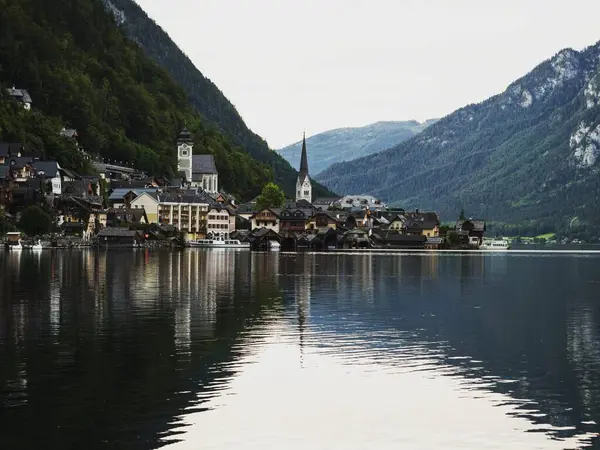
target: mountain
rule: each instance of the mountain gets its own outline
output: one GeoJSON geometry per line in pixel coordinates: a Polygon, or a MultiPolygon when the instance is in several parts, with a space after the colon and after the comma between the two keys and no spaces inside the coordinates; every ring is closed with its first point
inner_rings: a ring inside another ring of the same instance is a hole
{"type": "MultiPolygon", "coordinates": [[[[307,138],[307,152],[309,156],[309,173],[314,174],[324,170],[334,163],[352,160],[388,149],[414,136],[436,121],[430,120],[423,123],[415,121],[391,121],[379,122],[362,127],[343,128],[327,131],[307,138]]],[[[278,150],[279,154],[285,158],[294,168],[299,169],[302,140],[278,150]]]]}
{"type": "MultiPolygon", "coordinates": [[[[162,29],[132,0],[103,0],[105,6],[114,16],[121,29],[145,51],[146,55],[165,68],[177,83],[184,88],[190,100],[198,112],[227,135],[236,145],[240,145],[255,159],[267,165],[272,169],[275,182],[282,186],[287,195],[294,196],[297,173],[278,153],[270,149],[265,141],[249,129],[235,108],[213,82],[205,77],[162,29]]],[[[314,182],[313,191],[315,196],[332,195],[330,191],[314,182]]],[[[210,41],[204,45],[211,46],[210,41]]]]}
{"type": "Polygon", "coordinates": [[[88,153],[132,163],[154,175],[174,175],[176,168],[176,139],[185,124],[195,136],[195,152],[213,154],[226,190],[243,198],[251,198],[259,192],[261,185],[272,179],[271,169],[256,161],[209,122],[201,118],[190,103],[184,90],[173,81],[167,72],[145,55],[138,45],[128,39],[118,27],[112,14],[107,12],[101,0],[0,0],[0,85],[2,92],[0,103],[0,140],[12,142],[23,142],[36,149],[44,149],[47,157],[54,157],[67,167],[84,171],[88,169],[74,145],[58,137],[62,126],[77,128],[82,144],[88,153]],[[31,111],[27,111],[7,96],[6,89],[13,86],[28,90],[33,100],[31,111]]]}
{"type": "Polygon", "coordinates": [[[406,207],[438,210],[446,220],[455,219],[462,207],[471,216],[514,223],[523,223],[543,229],[561,226],[576,217],[591,224],[600,224],[600,42],[580,52],[570,49],[563,50],[508,87],[504,92],[478,104],[468,105],[443,118],[413,138],[383,152],[349,162],[332,165],[316,178],[338,193],[368,193],[379,197],[392,204],[406,207]]]}

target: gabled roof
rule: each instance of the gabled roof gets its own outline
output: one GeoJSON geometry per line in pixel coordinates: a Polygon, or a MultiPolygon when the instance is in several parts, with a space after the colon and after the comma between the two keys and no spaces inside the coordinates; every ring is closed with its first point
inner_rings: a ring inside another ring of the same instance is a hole
{"type": "Polygon", "coordinates": [[[12,155],[16,157],[18,153],[22,152],[24,149],[24,145],[21,143],[13,143],[1,142],[0,145],[0,157],[5,157],[7,156],[12,155]]]}
{"type": "Polygon", "coordinates": [[[63,128],[60,132],[60,136],[71,138],[74,138],[78,136],[77,132],[75,129],[71,129],[63,128]]]}
{"type": "Polygon", "coordinates": [[[157,197],[159,203],[174,203],[197,204],[219,205],[221,204],[217,202],[209,195],[204,191],[195,191],[179,191],[175,192],[159,193],[157,197]]]}
{"type": "Polygon", "coordinates": [[[194,179],[195,174],[218,174],[213,155],[209,154],[205,154],[203,155],[192,155],[192,177],[193,181],[199,181],[194,179]]]}
{"type": "Polygon", "coordinates": [[[109,200],[118,200],[123,199],[130,191],[136,196],[140,195],[145,192],[151,193],[157,191],[157,188],[137,188],[133,189],[123,188],[118,188],[113,190],[109,197],[109,200]]]}
{"type": "Polygon", "coordinates": [[[280,217],[282,210],[281,208],[265,208],[258,210],[252,215],[251,219],[262,212],[268,210],[272,212],[277,218],[281,218],[280,217]]]}
{"type": "Polygon", "coordinates": [[[25,103],[32,103],[32,100],[30,95],[27,90],[23,89],[17,89],[14,87],[7,89],[7,90],[10,96],[21,101],[25,103]]]}
{"type": "Polygon", "coordinates": [[[9,161],[8,159],[8,164],[12,166],[15,169],[20,169],[26,166],[27,165],[31,165],[32,161],[32,157],[10,157],[9,161]]]}
{"type": "Polygon", "coordinates": [[[57,173],[60,173],[60,168],[59,164],[55,161],[41,161],[37,160],[32,162],[32,166],[38,173],[43,172],[47,178],[52,178],[56,177],[57,173]]]}

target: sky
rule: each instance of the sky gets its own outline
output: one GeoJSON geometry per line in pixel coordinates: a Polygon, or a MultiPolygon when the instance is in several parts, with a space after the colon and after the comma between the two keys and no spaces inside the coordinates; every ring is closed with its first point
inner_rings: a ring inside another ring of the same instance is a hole
{"type": "Polygon", "coordinates": [[[280,148],[301,139],[303,131],[309,136],[334,128],[360,126],[380,121],[440,118],[465,105],[479,102],[504,90],[509,84],[564,48],[582,49],[600,40],[600,0],[301,0],[136,0],[141,7],[165,30],[204,75],[213,81],[237,109],[248,126],[267,141],[271,148],[280,148]]]}

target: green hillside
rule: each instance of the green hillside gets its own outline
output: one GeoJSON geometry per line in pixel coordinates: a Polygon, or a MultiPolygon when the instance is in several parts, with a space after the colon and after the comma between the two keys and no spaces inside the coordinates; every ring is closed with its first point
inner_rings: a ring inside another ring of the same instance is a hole
{"type": "MultiPolygon", "coordinates": [[[[287,195],[294,196],[297,172],[289,163],[276,152],[270,149],[265,141],[249,129],[235,108],[214,83],[204,76],[161,28],[132,0],[104,0],[107,10],[111,11],[126,34],[141,46],[147,55],[167,70],[171,75],[185,90],[194,106],[209,122],[214,124],[228,136],[235,144],[240,145],[255,159],[269,166],[273,171],[275,182],[283,187],[287,195]]],[[[330,191],[313,181],[313,195],[318,197],[332,195],[330,191]]],[[[299,124],[299,134],[303,124],[299,124]]],[[[210,46],[210,42],[202,44],[210,46]]],[[[241,70],[240,77],[244,76],[241,70]]]]}
{"type": "Polygon", "coordinates": [[[77,129],[84,148],[90,153],[113,159],[131,162],[152,174],[172,176],[176,168],[175,140],[185,123],[194,134],[197,153],[213,153],[225,189],[244,198],[251,198],[259,192],[262,184],[272,179],[272,169],[256,161],[215,127],[200,117],[190,103],[184,90],[173,81],[168,73],[145,55],[143,51],[123,34],[100,0],[0,0],[0,83],[3,88],[11,86],[28,90],[33,100],[32,112],[16,111],[17,105],[3,97],[0,107],[0,139],[7,141],[24,141],[36,147],[43,145],[47,156],[58,158],[59,162],[77,169],[86,169],[74,149],[56,137],[63,125],[77,129]]]}

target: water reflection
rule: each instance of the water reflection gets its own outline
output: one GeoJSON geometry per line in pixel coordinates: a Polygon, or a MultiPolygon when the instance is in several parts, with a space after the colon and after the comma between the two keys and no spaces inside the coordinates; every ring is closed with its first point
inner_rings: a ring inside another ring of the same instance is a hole
{"type": "Polygon", "coordinates": [[[259,253],[228,251],[140,252],[85,251],[0,254],[0,406],[0,444],[4,448],[73,447],[154,448],[167,444],[193,448],[286,447],[399,448],[493,447],[498,448],[572,448],[600,445],[597,437],[600,419],[600,307],[598,300],[600,257],[462,254],[370,255],[259,253]]]}

